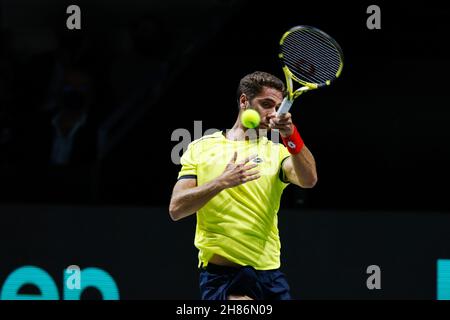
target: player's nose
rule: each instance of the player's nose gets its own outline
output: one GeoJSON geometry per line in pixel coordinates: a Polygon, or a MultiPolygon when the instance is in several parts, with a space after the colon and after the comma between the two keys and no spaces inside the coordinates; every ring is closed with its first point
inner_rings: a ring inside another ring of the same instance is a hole
{"type": "Polygon", "coordinates": [[[276,117],[276,114],[275,109],[271,111],[266,114],[266,116],[267,120],[271,120],[269,119],[276,117]]]}

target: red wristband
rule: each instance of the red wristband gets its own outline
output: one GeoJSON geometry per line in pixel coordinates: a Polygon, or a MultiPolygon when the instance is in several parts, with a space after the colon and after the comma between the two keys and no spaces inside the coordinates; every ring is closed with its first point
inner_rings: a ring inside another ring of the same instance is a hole
{"type": "Polygon", "coordinates": [[[287,137],[282,137],[283,142],[286,147],[291,154],[297,154],[300,152],[304,145],[304,143],[295,125],[292,126],[294,130],[291,136],[287,137]]]}

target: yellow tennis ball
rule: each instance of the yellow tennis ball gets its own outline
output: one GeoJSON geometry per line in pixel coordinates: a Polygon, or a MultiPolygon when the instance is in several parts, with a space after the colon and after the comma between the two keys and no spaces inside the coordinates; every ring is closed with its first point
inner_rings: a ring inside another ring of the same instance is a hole
{"type": "Polygon", "coordinates": [[[241,116],[241,121],[244,127],[252,129],[255,128],[260,124],[260,116],[258,112],[252,109],[248,109],[244,111],[241,116]]]}

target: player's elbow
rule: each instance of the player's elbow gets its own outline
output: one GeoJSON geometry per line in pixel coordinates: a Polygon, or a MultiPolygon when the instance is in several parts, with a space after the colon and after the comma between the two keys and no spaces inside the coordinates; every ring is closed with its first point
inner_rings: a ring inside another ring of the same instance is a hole
{"type": "Polygon", "coordinates": [[[182,217],[178,212],[173,210],[169,209],[169,213],[170,217],[172,220],[173,221],[177,221],[181,219],[182,217]]]}
{"type": "Polygon", "coordinates": [[[177,205],[176,201],[171,200],[169,207],[169,214],[170,218],[174,221],[177,221],[181,219],[181,217],[179,205],[177,205]]]}
{"type": "Polygon", "coordinates": [[[175,201],[171,201],[170,205],[169,206],[169,213],[170,217],[173,221],[177,221],[189,215],[184,208],[181,207],[180,204],[175,201]]]}
{"type": "Polygon", "coordinates": [[[300,185],[304,188],[312,188],[316,185],[318,180],[317,175],[315,175],[311,177],[306,181],[303,181],[302,185],[300,185]]]}

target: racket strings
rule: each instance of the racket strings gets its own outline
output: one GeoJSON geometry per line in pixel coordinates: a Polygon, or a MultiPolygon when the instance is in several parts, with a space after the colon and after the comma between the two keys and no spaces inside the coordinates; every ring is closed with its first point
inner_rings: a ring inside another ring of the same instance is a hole
{"type": "Polygon", "coordinates": [[[331,44],[331,42],[324,42],[328,40],[326,40],[312,36],[312,34],[306,32],[302,33],[298,32],[293,34],[294,40],[298,43],[302,43],[309,44],[309,46],[304,46],[300,48],[306,52],[311,52],[317,54],[317,56],[322,57],[326,59],[339,65],[340,63],[340,56],[339,52],[336,47],[331,44]]]}
{"type": "Polygon", "coordinates": [[[299,75],[306,78],[306,80],[314,80],[320,83],[334,78],[339,68],[338,56],[328,58],[321,55],[317,49],[314,52],[302,51],[292,54],[291,52],[295,52],[295,48],[289,48],[290,52],[283,52],[286,63],[291,71],[299,73],[299,75]]]}
{"type": "Polygon", "coordinates": [[[313,59],[322,58],[337,65],[341,64],[340,63],[340,54],[336,47],[332,46],[331,42],[324,42],[326,40],[315,37],[310,33],[304,32],[295,32],[286,38],[285,44],[291,48],[293,54],[298,53],[308,55],[313,59]]]}
{"type": "Polygon", "coordinates": [[[300,60],[296,59],[296,60],[285,59],[286,64],[291,71],[301,80],[311,80],[307,82],[320,84],[333,79],[335,73],[324,70],[316,67],[316,64],[310,64],[304,60],[300,60]],[[301,63],[306,65],[303,67],[298,65],[301,63]]]}
{"type": "Polygon", "coordinates": [[[316,32],[306,29],[299,29],[291,33],[285,38],[281,47],[282,59],[290,71],[300,80],[311,83],[322,84],[335,78],[342,63],[341,51],[328,39],[324,36],[316,32]]]}
{"type": "MultiPolygon", "coordinates": [[[[300,49],[304,55],[305,55],[312,59],[322,59],[329,63],[330,65],[334,65],[339,66],[339,57],[332,57],[324,55],[324,52],[318,50],[312,47],[309,51],[306,47],[304,50],[300,49]]],[[[301,55],[300,54],[296,52],[299,51],[298,46],[295,45],[290,43],[286,43],[288,44],[285,44],[287,50],[292,50],[292,55],[295,56],[299,57],[301,55]]]]}
{"type": "Polygon", "coordinates": [[[329,61],[319,60],[317,57],[313,58],[304,54],[296,56],[285,55],[285,61],[291,71],[295,74],[301,79],[304,77],[303,81],[304,80],[313,80],[313,82],[323,83],[334,78],[339,68],[339,65],[331,65],[329,61]]]}
{"type": "MultiPolygon", "coordinates": [[[[291,71],[299,78],[305,80],[312,80],[307,82],[316,83],[324,83],[328,80],[332,80],[335,73],[331,72],[331,77],[329,71],[325,71],[320,68],[315,67],[316,64],[311,64],[306,62],[302,59],[297,59],[285,58],[286,64],[291,71]],[[303,67],[299,64],[305,64],[305,67],[303,67]]],[[[335,69],[337,72],[338,68],[335,69]]]]}

